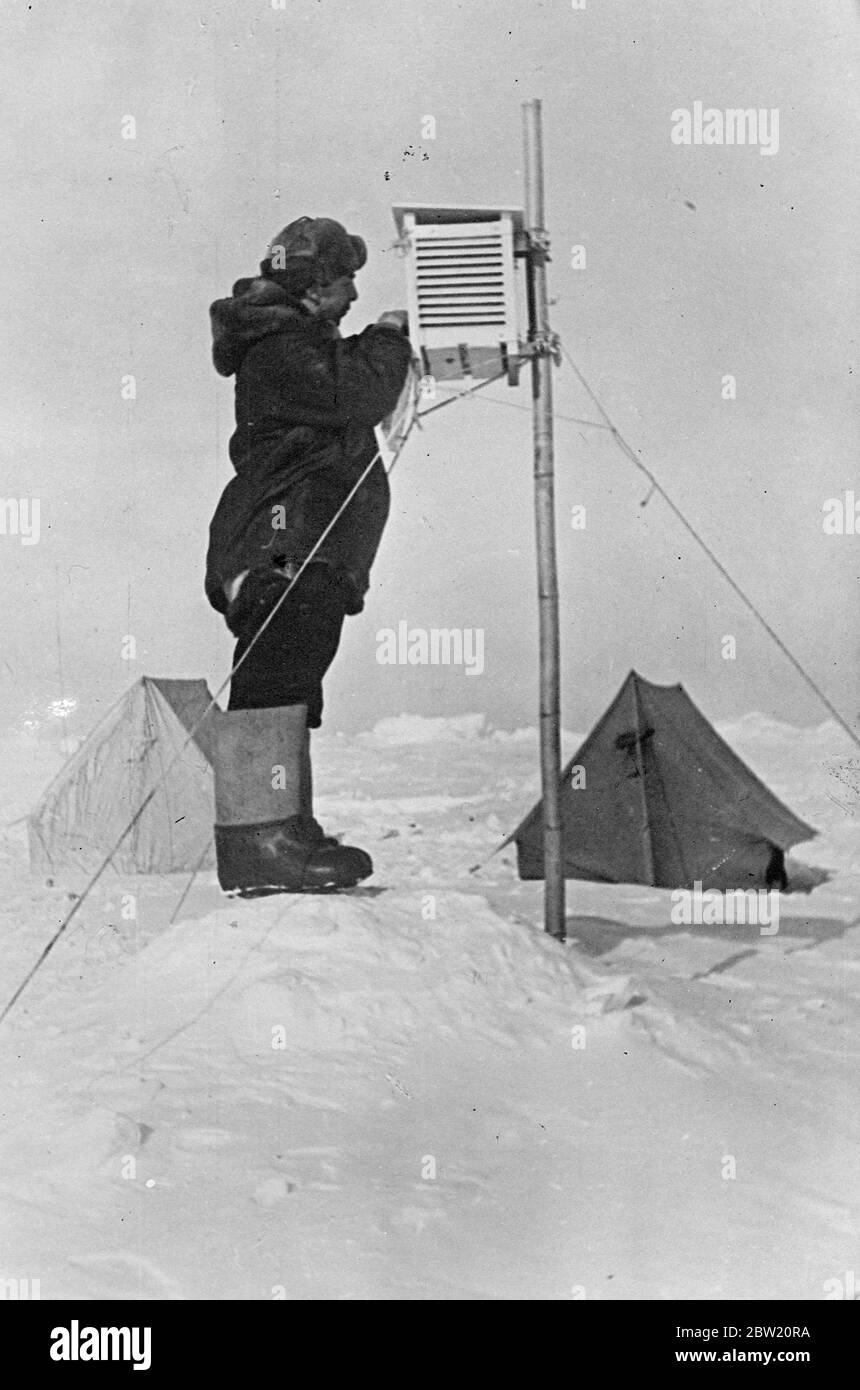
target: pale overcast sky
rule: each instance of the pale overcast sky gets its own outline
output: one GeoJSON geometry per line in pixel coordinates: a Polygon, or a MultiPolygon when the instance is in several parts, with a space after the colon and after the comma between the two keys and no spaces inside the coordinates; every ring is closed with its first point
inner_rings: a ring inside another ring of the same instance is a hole
{"type": "MultiPolygon", "coordinates": [[[[5,330],[2,496],[41,499],[40,543],[0,535],[0,726],[55,699],[62,694],[80,699],[80,731],[138,675],[205,675],[215,687],[229,667],[231,640],[201,590],[209,516],[231,472],[232,384],[216,377],[210,359],[208,304],[255,267],[273,233],[299,214],[335,216],[367,239],[370,255],[345,332],[404,302],[403,265],[393,249],[392,202],[521,203],[521,100],[543,98],[554,326],[621,429],[774,626],[851,719],[860,711],[859,535],[826,536],[821,505],[856,489],[857,161],[857,8],[846,1],[590,0],[582,11],[565,0],[286,0],[146,0],[5,0],[2,16],[4,135],[1,275],[5,330]],[[779,149],[673,144],[672,111],[704,107],[778,110],[779,149]],[[120,659],[125,634],[136,637],[138,660],[120,659]],[[120,396],[125,375],[136,377],[136,401],[120,396]],[[571,268],[572,246],[586,247],[586,268],[571,268]],[[736,377],[737,400],[723,400],[724,376],[736,377]],[[122,139],[123,117],[134,116],[136,139],[122,139]],[[421,138],[424,116],[435,117],[435,138],[421,138]]],[[[410,441],[393,477],[395,501],[365,614],[352,620],[327,685],[327,729],[356,730],[404,710],[430,715],[482,710],[505,728],[536,719],[536,629],[529,394],[525,383],[441,411],[410,441]],[[377,664],[376,631],[405,620],[410,626],[484,628],[484,672],[377,664]]],[[[560,421],[555,429],[563,649],[563,724],[582,729],[601,712],[632,665],[652,681],[680,681],[713,718],[756,710],[804,724],[826,716],[667,510],[604,434],[560,421]],[[570,530],[572,505],[586,505],[586,531],[570,530]],[[721,659],[723,636],[736,637],[736,660],[721,659]]],[[[567,365],[554,377],[560,414],[593,413],[567,365]]]]}

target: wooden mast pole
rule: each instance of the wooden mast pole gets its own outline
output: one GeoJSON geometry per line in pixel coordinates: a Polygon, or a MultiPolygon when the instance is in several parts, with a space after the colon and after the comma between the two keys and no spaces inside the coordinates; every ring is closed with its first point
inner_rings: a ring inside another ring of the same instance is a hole
{"type": "Polygon", "coordinates": [[[528,247],[526,266],[528,285],[529,339],[532,346],[532,375],[535,515],[538,587],[540,671],[540,747],[544,848],[544,929],[558,941],[565,940],[565,885],[563,859],[561,809],[560,668],[559,611],[555,533],[551,334],[549,322],[546,268],[548,241],[545,224],[542,123],[540,99],[523,102],[525,204],[528,247]]]}

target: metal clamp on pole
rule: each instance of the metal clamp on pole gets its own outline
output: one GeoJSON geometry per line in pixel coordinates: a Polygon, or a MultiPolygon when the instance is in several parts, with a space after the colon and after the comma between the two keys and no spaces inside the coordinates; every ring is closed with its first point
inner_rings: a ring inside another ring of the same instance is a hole
{"type": "Polygon", "coordinates": [[[537,329],[533,338],[526,343],[520,344],[518,355],[522,359],[546,356],[551,357],[556,366],[561,366],[562,359],[561,350],[561,341],[559,335],[551,330],[542,331],[537,329]]]}
{"type": "MultiPolygon", "coordinates": [[[[549,254],[550,246],[550,240],[548,232],[544,228],[528,227],[525,234],[527,247],[526,252],[536,262],[546,263],[552,259],[549,254]]],[[[534,103],[540,108],[540,102],[534,103]]],[[[524,107],[531,104],[525,103],[524,107]]]]}

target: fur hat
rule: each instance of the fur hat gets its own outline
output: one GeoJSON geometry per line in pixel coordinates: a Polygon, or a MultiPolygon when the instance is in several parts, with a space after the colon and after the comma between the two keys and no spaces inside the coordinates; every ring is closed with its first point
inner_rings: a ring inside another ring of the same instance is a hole
{"type": "Polygon", "coordinates": [[[341,223],[331,219],[304,216],[289,224],[272,241],[260,266],[263,276],[276,282],[290,294],[300,297],[315,283],[326,284],[344,275],[353,273],[364,265],[367,259],[367,248],[362,238],[348,233],[341,223]]]}

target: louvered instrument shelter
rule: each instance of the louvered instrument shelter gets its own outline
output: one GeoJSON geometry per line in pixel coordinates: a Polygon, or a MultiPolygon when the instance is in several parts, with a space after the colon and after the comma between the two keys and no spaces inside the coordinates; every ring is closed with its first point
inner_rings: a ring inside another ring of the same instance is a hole
{"type": "Polygon", "coordinates": [[[392,208],[406,257],[408,307],[411,339],[427,375],[441,380],[471,377],[486,378],[505,370],[520,351],[513,257],[524,249],[524,221],[522,209],[507,207],[464,207],[411,205],[392,208]]]}

